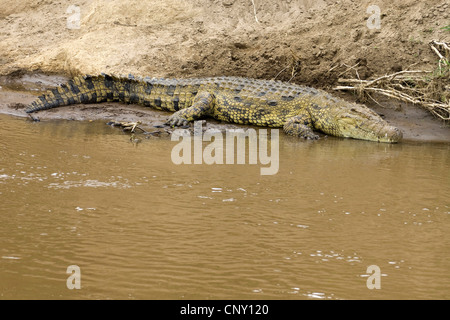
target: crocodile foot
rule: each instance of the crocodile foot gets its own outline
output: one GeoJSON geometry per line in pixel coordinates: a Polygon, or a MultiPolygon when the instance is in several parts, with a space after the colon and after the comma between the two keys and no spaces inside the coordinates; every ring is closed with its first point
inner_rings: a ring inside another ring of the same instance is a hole
{"type": "Polygon", "coordinates": [[[308,133],[306,134],[302,135],[304,136],[300,136],[308,140],[318,140],[320,138],[319,135],[312,133],[308,133]]]}
{"type": "Polygon", "coordinates": [[[302,138],[309,140],[317,140],[319,139],[319,135],[315,134],[313,130],[309,127],[306,125],[290,121],[284,125],[284,132],[288,135],[289,135],[302,138]]]}
{"type": "Polygon", "coordinates": [[[183,118],[175,113],[171,115],[165,123],[165,124],[170,126],[173,127],[177,126],[178,127],[183,127],[188,126],[189,122],[189,121],[184,118],[183,118]]]}

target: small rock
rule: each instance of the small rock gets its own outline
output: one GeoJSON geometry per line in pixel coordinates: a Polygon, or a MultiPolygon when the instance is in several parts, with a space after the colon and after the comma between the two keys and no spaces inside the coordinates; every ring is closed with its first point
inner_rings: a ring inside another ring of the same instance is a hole
{"type": "Polygon", "coordinates": [[[394,64],[391,68],[392,71],[395,72],[399,72],[403,70],[402,66],[399,64],[394,64]]]}
{"type": "Polygon", "coordinates": [[[234,0],[223,0],[222,2],[223,6],[227,7],[231,7],[234,3],[234,0]]]}
{"type": "Polygon", "coordinates": [[[352,31],[351,35],[350,35],[353,42],[356,42],[361,38],[362,32],[360,29],[355,29],[357,30],[352,31]]]}

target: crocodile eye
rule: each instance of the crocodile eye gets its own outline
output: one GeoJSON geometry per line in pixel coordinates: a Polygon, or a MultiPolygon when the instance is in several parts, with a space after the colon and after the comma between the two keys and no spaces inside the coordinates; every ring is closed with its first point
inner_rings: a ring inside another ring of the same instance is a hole
{"type": "Polygon", "coordinates": [[[348,117],[344,117],[341,119],[343,123],[349,124],[353,124],[354,122],[354,120],[352,118],[348,117]]]}

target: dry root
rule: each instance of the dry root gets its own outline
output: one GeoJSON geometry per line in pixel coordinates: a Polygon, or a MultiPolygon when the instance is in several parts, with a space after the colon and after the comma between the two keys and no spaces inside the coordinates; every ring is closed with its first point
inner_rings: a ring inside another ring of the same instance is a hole
{"type": "Polygon", "coordinates": [[[146,131],[138,126],[140,124],[139,120],[138,122],[127,122],[115,121],[111,121],[106,124],[113,126],[114,127],[120,127],[124,130],[122,131],[129,131],[132,133],[134,133],[137,128],[143,132],[147,132],[146,131]]]}
{"type": "MultiPolygon", "coordinates": [[[[439,57],[438,67],[434,71],[414,70],[406,70],[387,75],[371,80],[360,80],[356,71],[358,79],[344,79],[340,78],[337,82],[344,84],[334,88],[334,90],[351,90],[357,92],[359,96],[363,98],[367,97],[375,101],[370,94],[376,93],[405,102],[416,104],[428,110],[434,115],[443,120],[450,121],[450,45],[444,42],[430,41],[430,47],[439,57]]],[[[352,67],[348,67],[342,74],[352,70],[357,70],[352,67]]]]}

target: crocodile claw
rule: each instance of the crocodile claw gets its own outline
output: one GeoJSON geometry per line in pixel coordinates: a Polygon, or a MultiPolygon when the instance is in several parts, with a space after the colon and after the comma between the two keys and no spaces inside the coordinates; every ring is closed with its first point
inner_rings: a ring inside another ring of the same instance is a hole
{"type": "Polygon", "coordinates": [[[307,135],[304,137],[308,140],[319,140],[319,135],[317,135],[313,133],[307,135]]]}
{"type": "Polygon", "coordinates": [[[176,127],[181,127],[188,126],[189,122],[189,121],[175,114],[171,115],[165,123],[165,124],[170,126],[173,127],[178,126],[176,127]]]}

